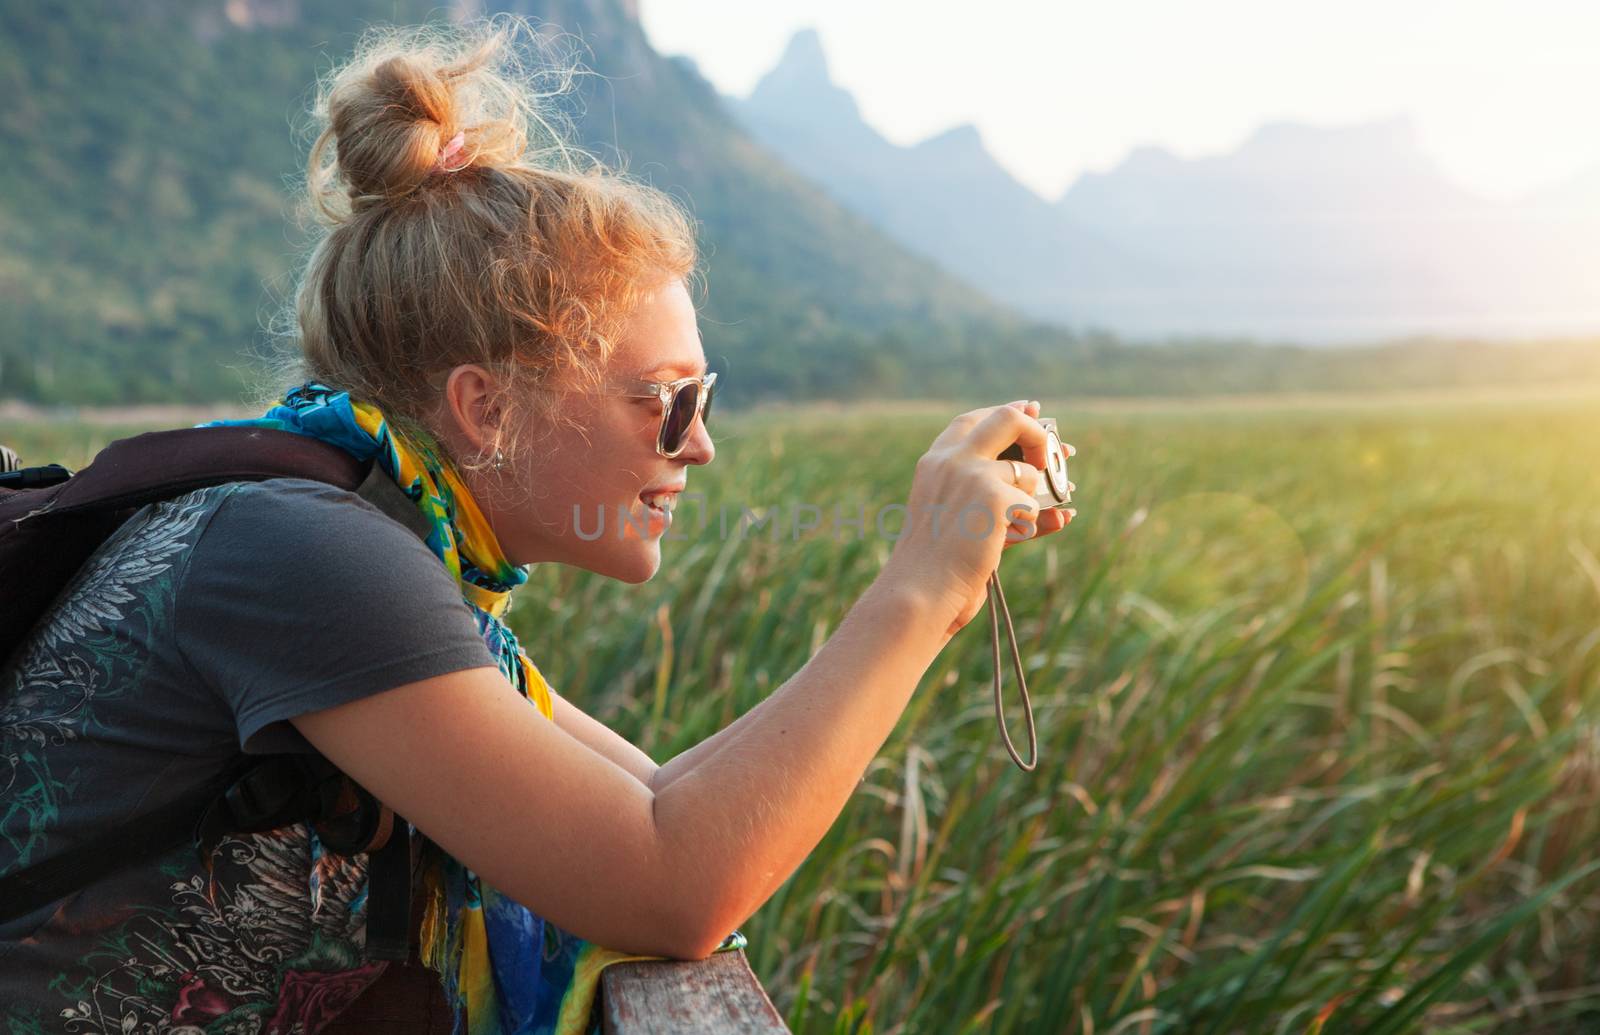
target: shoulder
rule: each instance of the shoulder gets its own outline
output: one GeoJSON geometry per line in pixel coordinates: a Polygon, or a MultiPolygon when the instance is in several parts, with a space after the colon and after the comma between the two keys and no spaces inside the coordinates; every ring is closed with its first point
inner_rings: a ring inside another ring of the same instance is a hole
{"type": "Polygon", "coordinates": [[[328,484],[304,479],[287,478],[236,484],[230,488],[208,523],[202,541],[206,554],[240,550],[269,565],[284,557],[306,562],[334,554],[399,561],[426,561],[442,571],[442,566],[417,535],[355,493],[328,484]]]}
{"type": "Polygon", "coordinates": [[[417,534],[355,494],[322,483],[293,479],[274,479],[235,487],[215,512],[190,555],[174,607],[173,640],[190,674],[226,702],[234,713],[240,745],[247,751],[266,750],[283,742],[255,739],[281,721],[444,673],[494,664],[453,575],[417,534]]]}
{"type": "Polygon", "coordinates": [[[460,605],[460,591],[446,567],[417,534],[352,492],[322,483],[299,479],[276,479],[233,486],[210,516],[188,560],[183,596],[187,601],[205,601],[207,608],[249,598],[277,608],[292,600],[308,607],[323,597],[350,602],[375,597],[417,597],[435,605],[449,600],[460,605]]]}
{"type": "Polygon", "coordinates": [[[295,520],[320,520],[343,524],[358,524],[383,515],[360,495],[327,483],[301,478],[275,478],[262,481],[233,483],[219,488],[223,493],[221,509],[229,514],[229,520],[236,523],[263,522],[268,523],[295,520]]]}

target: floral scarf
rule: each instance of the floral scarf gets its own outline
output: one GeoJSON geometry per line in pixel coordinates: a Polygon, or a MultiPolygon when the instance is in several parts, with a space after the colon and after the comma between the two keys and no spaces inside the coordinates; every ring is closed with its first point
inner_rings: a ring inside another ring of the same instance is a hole
{"type": "MultiPolygon", "coordinates": [[[[470,1035],[581,1034],[588,1024],[602,968],[612,963],[641,958],[597,947],[555,927],[490,886],[430,842],[425,842],[422,882],[425,908],[420,938],[422,961],[439,973],[456,1018],[456,1031],[470,1035]]],[[[288,431],[337,445],[361,460],[372,459],[405,493],[433,527],[425,543],[453,575],[502,674],[548,719],[554,719],[549,687],[502,618],[509,606],[511,590],[527,581],[527,571],[508,562],[484,516],[453,465],[430,442],[392,426],[377,407],[350,399],[349,394],[314,382],[293,389],[259,420],[213,422],[210,426],[259,426],[288,431]]],[[[737,931],[718,950],[743,949],[745,940],[737,931]]]]}

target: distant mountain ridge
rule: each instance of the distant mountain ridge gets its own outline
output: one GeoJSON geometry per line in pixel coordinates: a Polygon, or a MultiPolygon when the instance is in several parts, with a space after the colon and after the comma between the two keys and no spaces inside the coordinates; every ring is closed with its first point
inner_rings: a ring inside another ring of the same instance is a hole
{"type": "Polygon", "coordinates": [[[803,30],[747,99],[727,102],[752,133],[850,207],[908,246],[1035,318],[1138,336],[1200,335],[1278,338],[1316,343],[1379,339],[1423,333],[1529,336],[1600,330],[1600,171],[1511,206],[1479,199],[1450,182],[1420,148],[1415,129],[1405,118],[1337,129],[1270,123],[1230,154],[1189,161],[1158,148],[1135,149],[1112,171],[1082,176],[1054,205],[1029,192],[988,154],[975,128],[958,127],[908,148],[891,144],[863,121],[852,97],[832,82],[818,35],[803,30]]]}
{"type": "Polygon", "coordinates": [[[1021,185],[988,154],[975,126],[959,126],[908,148],[890,143],[863,120],[852,97],[832,82],[818,34],[808,29],[795,34],[775,68],[760,81],[748,99],[723,98],[753,136],[848,207],[872,220],[903,244],[988,293],[1039,319],[1063,321],[1078,313],[1078,300],[1088,291],[1116,292],[1120,283],[1149,281],[1155,274],[1021,185]]]}

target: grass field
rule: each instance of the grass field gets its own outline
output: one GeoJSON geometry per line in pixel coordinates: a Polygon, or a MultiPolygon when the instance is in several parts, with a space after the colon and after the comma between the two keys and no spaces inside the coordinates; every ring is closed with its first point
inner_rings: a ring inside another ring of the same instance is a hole
{"type": "MultiPolygon", "coordinates": [[[[1309,399],[1045,406],[1077,448],[1078,518],[1062,535],[1007,551],[1002,573],[1029,673],[1042,759],[1037,772],[1019,773],[1000,746],[991,703],[987,615],[982,615],[940,656],[859,792],[811,858],[745,928],[752,965],[796,1032],[1547,1032],[1600,1030],[1600,725],[1600,394],[1573,392],[1534,397],[1392,397],[1380,403],[1309,399]]],[[[520,637],[552,683],[663,760],[747,710],[806,662],[874,574],[891,545],[872,529],[876,509],[903,500],[915,459],[954,411],[899,405],[890,412],[815,408],[736,415],[718,426],[718,462],[690,477],[706,493],[711,526],[697,536],[687,504],[656,580],[635,588],[559,567],[536,570],[512,615],[520,637]],[[784,519],[744,536],[720,536],[715,514],[804,503],[869,515],[865,537],[827,522],[799,538],[784,519]]],[[[120,428],[0,424],[0,441],[74,461],[120,428]]],[[[1024,727],[1007,670],[1012,738],[1024,727]]]]}

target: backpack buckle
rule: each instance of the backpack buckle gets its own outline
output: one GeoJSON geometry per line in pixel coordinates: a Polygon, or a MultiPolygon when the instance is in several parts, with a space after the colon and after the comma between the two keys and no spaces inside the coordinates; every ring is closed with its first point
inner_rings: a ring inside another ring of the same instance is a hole
{"type": "Polygon", "coordinates": [[[60,464],[49,465],[6,470],[0,474],[0,488],[18,490],[46,488],[66,482],[72,477],[72,472],[60,464]]]}
{"type": "Polygon", "coordinates": [[[245,773],[223,793],[220,804],[230,829],[237,832],[261,832],[277,828],[311,816],[313,802],[307,790],[304,774],[300,767],[292,763],[284,764],[263,764],[245,773]]]}

